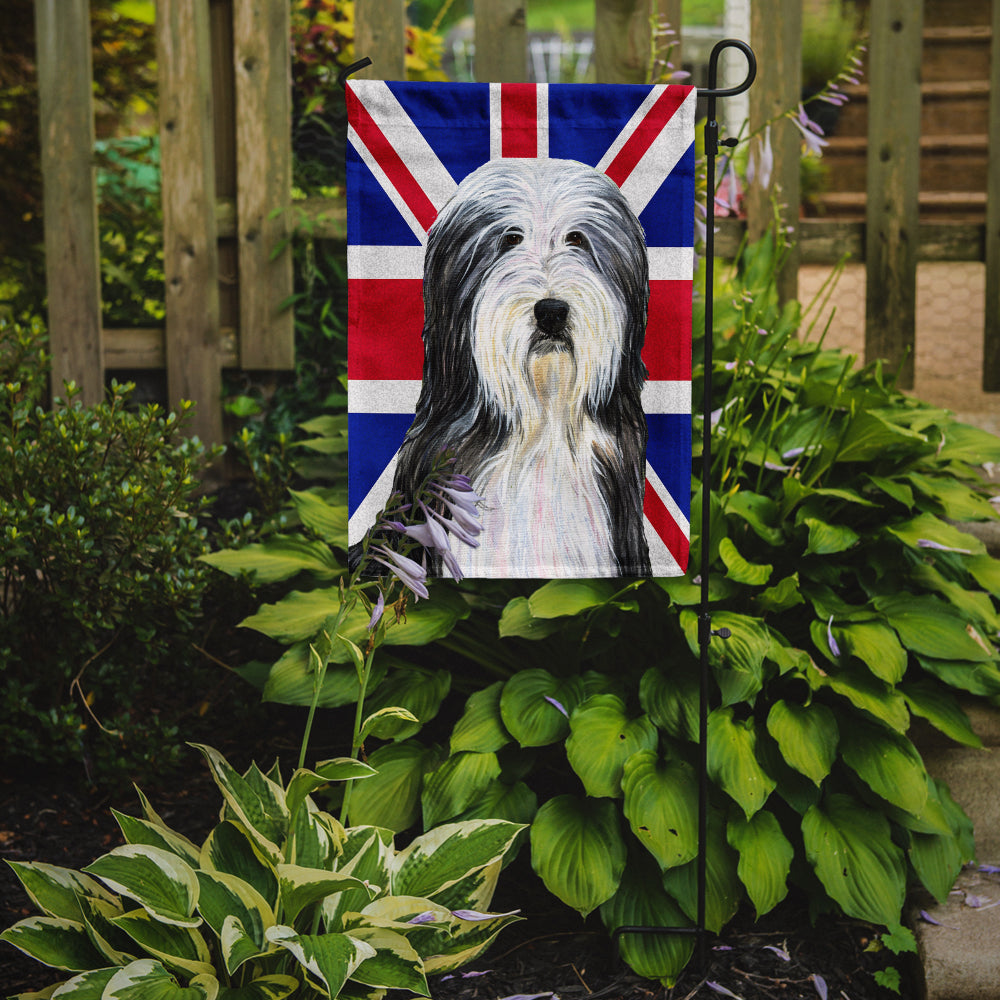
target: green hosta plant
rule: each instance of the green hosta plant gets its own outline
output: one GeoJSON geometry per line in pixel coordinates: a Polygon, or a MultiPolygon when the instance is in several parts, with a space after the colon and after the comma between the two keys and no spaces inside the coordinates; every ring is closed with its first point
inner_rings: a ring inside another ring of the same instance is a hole
{"type": "Polygon", "coordinates": [[[352,758],[339,758],[296,770],[286,785],[275,768],[265,774],[255,765],[241,775],[215,750],[201,746],[224,802],[220,821],[200,846],[167,826],[140,792],[143,818],[115,814],[127,842],[78,872],[42,863],[12,862],[11,866],[41,913],[7,928],[0,937],[45,964],[70,975],[52,995],[72,1000],[278,1000],[285,997],[380,998],[394,988],[428,997],[427,975],[453,969],[476,957],[516,915],[487,913],[503,859],[522,827],[501,820],[449,823],[397,850],[390,830],[372,826],[345,827],[313,802],[312,793],[332,781],[370,780],[374,769],[352,758]]]}

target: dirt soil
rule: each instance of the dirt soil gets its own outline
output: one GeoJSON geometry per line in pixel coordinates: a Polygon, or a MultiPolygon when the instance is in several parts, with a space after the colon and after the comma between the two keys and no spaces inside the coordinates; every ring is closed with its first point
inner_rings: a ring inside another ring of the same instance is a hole
{"type": "MultiPolygon", "coordinates": [[[[906,964],[883,951],[869,951],[874,929],[851,920],[824,918],[811,927],[803,901],[791,899],[755,926],[751,913],[741,913],[720,937],[705,940],[706,969],[689,968],[672,990],[636,976],[616,956],[595,915],[584,922],[547,893],[523,856],[504,872],[493,907],[502,911],[520,908],[526,920],[502,932],[490,950],[470,967],[449,977],[431,977],[431,991],[435,1000],[499,1000],[503,998],[612,998],[616,1000],[677,1000],[732,996],[753,1000],[830,997],[839,1000],[886,1000],[894,995],[876,985],[873,974],[891,964],[902,972],[901,996],[919,995],[906,964]]],[[[36,860],[78,869],[123,841],[110,807],[138,816],[140,811],[134,793],[101,794],[74,781],[72,776],[7,775],[0,779],[0,859],[36,860]]],[[[216,821],[220,799],[206,768],[192,750],[192,767],[148,794],[165,821],[198,842],[216,821]]],[[[0,944],[0,996],[40,988],[64,978],[5,944],[0,944]]],[[[8,866],[0,866],[0,928],[32,914],[32,907],[8,866]]],[[[220,748],[237,764],[247,760],[245,737],[238,741],[219,740],[220,748]]],[[[291,749],[291,731],[275,740],[291,749]]]]}

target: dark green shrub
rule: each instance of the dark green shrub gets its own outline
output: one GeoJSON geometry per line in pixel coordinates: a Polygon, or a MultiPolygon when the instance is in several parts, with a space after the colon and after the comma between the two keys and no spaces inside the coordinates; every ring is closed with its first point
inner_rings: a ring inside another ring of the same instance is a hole
{"type": "Polygon", "coordinates": [[[0,738],[5,757],[62,763],[82,757],[89,767],[113,769],[145,756],[152,765],[177,742],[167,714],[159,715],[157,681],[166,684],[190,661],[185,640],[197,622],[207,574],[196,558],[207,550],[206,533],[197,520],[204,503],[193,499],[207,455],[204,445],[184,433],[187,403],[176,416],[153,406],[129,409],[130,386],[113,385],[105,402],[85,408],[72,384],[51,410],[42,408],[46,357],[40,352],[41,326],[0,323],[0,617],[0,738]]]}

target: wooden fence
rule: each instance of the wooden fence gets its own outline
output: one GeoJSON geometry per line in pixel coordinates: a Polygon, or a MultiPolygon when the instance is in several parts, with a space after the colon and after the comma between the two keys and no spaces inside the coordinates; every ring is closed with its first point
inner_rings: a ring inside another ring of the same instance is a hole
{"type": "MultiPolygon", "coordinates": [[[[107,369],[166,369],[169,401],[189,398],[198,402],[196,433],[206,441],[222,441],[221,369],[277,371],[293,366],[293,317],[282,305],[292,291],[291,255],[286,246],[294,217],[307,217],[316,237],[344,238],[344,204],[312,200],[291,211],[289,0],[157,0],[157,25],[166,284],[166,328],[110,331],[101,326],[87,0],[36,0],[50,325],[54,386],[73,378],[87,401],[100,399],[107,369]]],[[[865,222],[785,218],[799,238],[780,281],[784,296],[793,296],[799,263],[835,262],[848,252],[867,268],[866,355],[897,363],[911,350],[903,384],[912,384],[917,261],[986,261],[984,389],[1000,391],[1000,47],[1000,0],[993,0],[987,213],[985,223],[921,223],[918,216],[920,57],[923,3],[916,0],[871,0],[867,212],[865,222]]],[[[751,35],[760,70],[750,94],[751,129],[800,101],[801,0],[752,0],[751,35]]],[[[595,0],[594,68],[601,82],[643,82],[648,71],[650,14],[680,25],[682,0],[595,0]]],[[[525,0],[474,0],[477,78],[506,82],[526,79],[525,0]]],[[[787,121],[774,131],[775,169],[767,190],[750,189],[746,222],[725,219],[716,248],[731,254],[746,228],[757,236],[772,218],[771,199],[798,206],[800,136],[787,121]]],[[[396,80],[405,76],[405,0],[356,0],[356,51],[375,63],[364,75],[396,80]]]]}

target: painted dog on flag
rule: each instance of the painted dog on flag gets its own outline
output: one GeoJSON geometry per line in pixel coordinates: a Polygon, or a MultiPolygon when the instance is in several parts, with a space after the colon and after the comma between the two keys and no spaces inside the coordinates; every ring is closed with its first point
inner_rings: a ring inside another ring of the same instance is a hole
{"type": "Polygon", "coordinates": [[[425,308],[423,381],[415,416],[399,452],[393,489],[411,499],[439,452],[449,447],[455,457],[454,470],[467,475],[482,498],[480,547],[461,546],[457,556],[463,572],[470,576],[523,577],[650,574],[650,564],[642,520],[647,428],[640,398],[647,371],[640,356],[645,334],[649,290],[647,251],[642,227],[616,184],[599,171],[576,161],[553,159],[503,159],[487,162],[463,180],[430,229],[424,263],[423,291],[425,308]]]}

